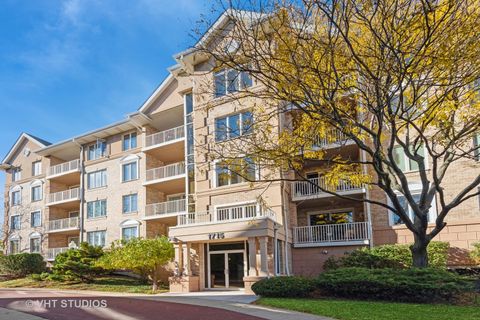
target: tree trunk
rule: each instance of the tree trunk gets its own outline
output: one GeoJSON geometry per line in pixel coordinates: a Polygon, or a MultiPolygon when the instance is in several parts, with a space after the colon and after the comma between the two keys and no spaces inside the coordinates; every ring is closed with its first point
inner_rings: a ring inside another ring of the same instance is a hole
{"type": "Polygon", "coordinates": [[[152,279],[153,282],[152,287],[152,291],[154,294],[157,290],[158,288],[157,269],[156,267],[153,272],[152,279]]]}
{"type": "Polygon", "coordinates": [[[428,267],[428,260],[427,247],[429,242],[425,239],[419,239],[415,236],[415,241],[411,248],[413,263],[413,267],[421,268],[425,268],[428,267]]]}

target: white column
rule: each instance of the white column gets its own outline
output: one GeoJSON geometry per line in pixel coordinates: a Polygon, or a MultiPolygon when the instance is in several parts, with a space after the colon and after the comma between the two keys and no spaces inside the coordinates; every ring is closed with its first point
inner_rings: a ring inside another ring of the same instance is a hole
{"type": "Polygon", "coordinates": [[[268,268],[268,254],[267,249],[268,241],[268,237],[262,237],[259,239],[260,245],[260,276],[267,276],[269,275],[268,268]]]}
{"type": "Polygon", "coordinates": [[[183,274],[187,276],[191,274],[190,255],[190,251],[191,245],[188,241],[183,248],[183,263],[184,265],[183,274]]]}
{"type": "Polygon", "coordinates": [[[248,275],[251,276],[258,276],[257,268],[256,253],[257,255],[256,240],[254,237],[250,237],[252,238],[248,238],[249,261],[249,270],[248,275]]]}
{"type": "Polygon", "coordinates": [[[179,276],[182,275],[183,269],[183,255],[182,242],[179,242],[179,243],[175,245],[175,261],[177,262],[178,270],[178,274],[179,276]]]}

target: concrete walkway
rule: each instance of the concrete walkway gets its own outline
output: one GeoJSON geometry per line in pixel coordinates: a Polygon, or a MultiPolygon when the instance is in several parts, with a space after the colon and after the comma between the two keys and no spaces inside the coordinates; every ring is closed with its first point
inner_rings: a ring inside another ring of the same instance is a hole
{"type": "Polygon", "coordinates": [[[183,294],[174,294],[168,293],[153,295],[118,293],[114,293],[73,290],[19,289],[0,289],[0,319],[18,320],[61,319],[85,319],[85,312],[97,319],[133,320],[138,319],[177,319],[179,314],[183,315],[182,319],[207,319],[211,320],[244,319],[299,320],[333,320],[329,318],[320,317],[303,313],[260,306],[251,303],[258,298],[253,295],[247,295],[242,291],[211,291],[183,294]],[[108,307],[104,309],[87,310],[83,308],[61,309],[50,310],[46,313],[36,312],[24,306],[29,299],[60,299],[64,298],[79,299],[105,298],[108,302],[108,307]]]}

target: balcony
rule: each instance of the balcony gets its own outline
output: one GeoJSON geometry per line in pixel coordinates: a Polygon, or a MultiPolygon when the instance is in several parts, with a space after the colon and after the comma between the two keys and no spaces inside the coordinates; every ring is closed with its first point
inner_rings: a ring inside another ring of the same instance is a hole
{"type": "Polygon", "coordinates": [[[235,206],[223,208],[219,208],[213,213],[205,212],[207,213],[189,213],[178,215],[177,226],[185,226],[209,224],[232,222],[256,219],[263,219],[267,218],[275,220],[275,213],[270,209],[262,209],[258,204],[251,204],[247,205],[235,206]]]}
{"type": "Polygon", "coordinates": [[[294,247],[306,247],[329,246],[367,245],[369,244],[370,235],[368,222],[355,222],[351,223],[333,224],[311,226],[295,227],[293,229],[294,247]]]}
{"type": "Polygon", "coordinates": [[[49,221],[48,226],[48,233],[76,230],[80,229],[79,228],[79,217],[69,217],[71,218],[58,219],[49,221]]]}
{"type": "Polygon", "coordinates": [[[142,184],[145,186],[150,186],[155,188],[162,192],[175,193],[181,193],[185,191],[185,162],[179,162],[152,169],[146,171],[146,181],[142,184]]]}
{"type": "Polygon", "coordinates": [[[80,180],[80,175],[81,167],[79,158],[71,161],[55,165],[50,167],[46,178],[51,180],[55,180],[58,182],[68,185],[72,185],[79,184],[80,180]]]}
{"type": "Polygon", "coordinates": [[[345,134],[338,130],[332,129],[328,130],[326,136],[321,138],[317,136],[315,139],[314,148],[314,149],[318,149],[323,148],[323,149],[336,148],[345,145],[353,144],[353,141],[348,138],[345,134]]]}
{"type": "Polygon", "coordinates": [[[153,155],[157,159],[163,162],[171,162],[185,158],[184,157],[184,140],[185,134],[184,125],[163,131],[146,136],[144,142],[144,146],[142,150],[150,155],[153,155]]]}
{"type": "Polygon", "coordinates": [[[170,129],[149,135],[148,134],[145,138],[144,151],[148,149],[155,148],[171,143],[173,143],[184,138],[185,134],[184,133],[184,125],[178,127],[170,129]]]}
{"type": "Polygon", "coordinates": [[[59,247],[57,248],[49,248],[47,249],[47,253],[46,257],[47,261],[51,261],[55,260],[55,257],[60,253],[66,252],[69,248],[70,247],[59,247]]]}
{"type": "Polygon", "coordinates": [[[324,177],[320,177],[318,178],[313,178],[308,181],[298,181],[291,184],[292,188],[291,192],[293,201],[294,201],[323,198],[334,196],[327,192],[322,191],[320,188],[343,195],[361,194],[365,192],[365,185],[357,185],[347,181],[340,181],[337,187],[332,189],[332,186],[328,186],[324,177]]]}
{"type": "Polygon", "coordinates": [[[55,205],[66,204],[72,202],[81,200],[80,199],[80,189],[78,188],[73,188],[71,189],[59,192],[49,194],[49,196],[47,206],[51,206],[55,205]]]}
{"type": "Polygon", "coordinates": [[[144,220],[156,219],[160,218],[176,216],[177,215],[186,212],[186,202],[185,198],[180,200],[167,201],[162,203],[148,204],[146,207],[145,214],[146,216],[144,220]]]}

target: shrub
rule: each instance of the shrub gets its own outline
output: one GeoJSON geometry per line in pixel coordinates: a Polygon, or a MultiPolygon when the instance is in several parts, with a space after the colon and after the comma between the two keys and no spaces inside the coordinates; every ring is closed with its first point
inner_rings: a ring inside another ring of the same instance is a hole
{"type": "Polygon", "coordinates": [[[20,277],[24,277],[27,275],[35,273],[40,273],[44,271],[46,267],[46,263],[41,255],[37,253],[22,253],[18,254],[0,256],[0,268],[1,272],[7,274],[8,276],[17,278],[20,277]]]}
{"type": "Polygon", "coordinates": [[[97,246],[92,246],[85,242],[81,244],[79,249],[70,249],[65,252],[58,254],[55,259],[52,269],[54,277],[58,279],[75,280],[79,280],[87,282],[91,281],[96,276],[103,273],[103,269],[95,265],[96,262],[104,253],[102,248],[97,246]]]}
{"type": "Polygon", "coordinates": [[[415,269],[379,269],[357,268],[340,268],[340,269],[329,271],[321,274],[318,278],[316,284],[322,295],[345,298],[383,300],[387,300],[401,302],[415,302],[420,303],[443,302],[451,301],[458,297],[463,293],[474,290],[472,284],[461,277],[453,273],[435,268],[415,269]]]}
{"type": "Polygon", "coordinates": [[[303,297],[307,296],[315,290],[315,280],[296,276],[289,276],[287,277],[275,277],[263,279],[257,282],[252,285],[252,289],[256,295],[259,295],[265,297],[303,297]]]}
{"type": "Polygon", "coordinates": [[[470,257],[476,264],[480,264],[480,243],[477,243],[473,244],[473,249],[470,253],[470,257]]]}
{"type": "MultiPolygon", "coordinates": [[[[330,257],[324,264],[324,270],[332,270],[340,268],[349,267],[378,268],[394,268],[399,269],[404,268],[408,268],[412,266],[412,256],[409,245],[404,245],[397,244],[393,245],[383,245],[372,248],[364,248],[345,253],[343,257],[338,258],[330,257]]],[[[440,268],[446,268],[448,255],[449,245],[447,242],[431,242],[428,247],[429,267],[440,268]]]]}

